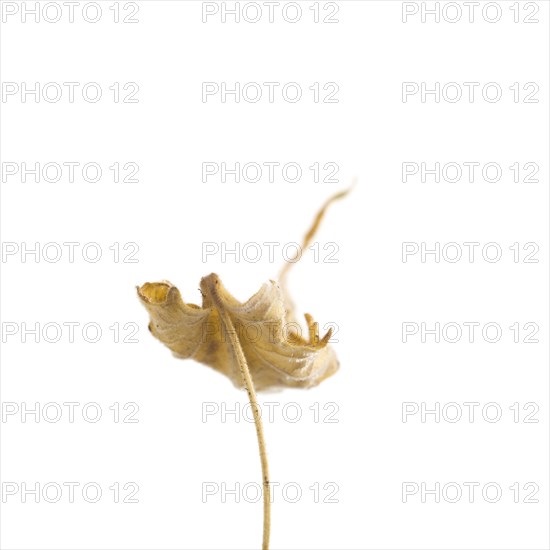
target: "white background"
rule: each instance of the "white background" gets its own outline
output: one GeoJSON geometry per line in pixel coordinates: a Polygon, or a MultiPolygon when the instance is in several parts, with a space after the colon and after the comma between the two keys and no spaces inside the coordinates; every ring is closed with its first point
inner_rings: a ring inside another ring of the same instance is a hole
{"type": "MultiPolygon", "coordinates": [[[[3,340],[2,393],[2,520],[0,544],[5,549],[120,549],[257,548],[261,539],[262,503],[219,493],[203,501],[203,483],[259,483],[261,479],[253,423],[217,414],[202,422],[203,402],[229,408],[246,405],[246,395],[203,364],[177,360],[147,332],[147,314],[136,298],[135,285],[166,279],[177,285],[186,301],[200,303],[199,280],[216,271],[230,292],[243,302],[278,272],[284,261],[279,251],[272,263],[265,252],[258,263],[202,256],[203,243],[255,243],[300,241],[320,204],[329,196],[359,178],[352,195],[332,206],[316,238],[321,248],[330,241],[338,245],[337,263],[315,262],[311,251],[290,271],[289,286],[300,313],[311,312],[321,324],[337,322],[340,371],[317,388],[259,395],[262,401],[278,402],[273,422],[264,421],[272,481],[298,484],[304,493],[295,504],[275,489],[272,524],[272,549],[335,549],[507,549],[548,548],[548,101],[549,3],[519,2],[519,23],[514,23],[513,2],[493,2],[487,17],[502,11],[499,21],[488,23],[479,4],[470,23],[465,3],[458,23],[421,15],[422,4],[403,22],[403,2],[338,1],[337,23],[314,23],[313,2],[300,2],[303,14],[295,24],[285,22],[279,5],[270,24],[265,6],[260,23],[221,21],[221,11],[203,23],[201,1],[137,2],[136,23],[114,23],[113,1],[99,2],[103,13],[97,23],[86,22],[79,2],[71,24],[66,6],[58,23],[20,14],[35,4],[2,2],[2,80],[20,87],[2,99],[2,302],[3,340]],[[275,182],[201,181],[202,162],[297,162],[303,169],[302,181],[289,183],[278,174],[275,182]],[[500,182],[485,182],[478,168],[474,181],[401,180],[403,163],[496,162],[503,169],[500,182]],[[201,97],[202,82],[301,84],[303,100],[292,104],[276,94],[274,103],[201,97]],[[72,184],[65,173],[57,183],[7,173],[23,163],[98,162],[104,174],[96,184],[84,180],[78,168],[72,184]],[[474,259],[453,262],[415,255],[402,262],[402,243],[479,242],[474,259]],[[465,96],[457,103],[414,95],[402,101],[402,83],[479,82],[472,102],[465,96]],[[465,405],[458,423],[418,414],[402,419],[404,402],[422,404],[479,402],[471,423],[465,405]],[[402,342],[402,323],[461,323],[465,333],[457,344],[414,335],[402,342]],[[65,491],[58,502],[6,494],[6,488],[79,482],[73,503],[65,491]],[[402,502],[403,483],[460,485],[464,492],[457,503],[418,492],[402,502]],[[25,327],[78,322],[73,343],[66,329],[56,343],[42,333],[21,338],[25,327]],[[22,83],[32,86],[58,82],[64,92],[59,102],[21,95],[22,83]],[[315,162],[338,164],[337,183],[314,183],[309,167],[315,162]],[[315,103],[309,85],[336,82],[338,103],[315,103]],[[137,183],[115,183],[109,165],[137,163],[137,183]],[[538,263],[514,262],[510,245],[536,242],[538,263]],[[512,324],[537,323],[537,343],[514,343],[512,324]],[[138,503],[115,503],[110,486],[136,483],[138,503]],[[37,243],[64,250],[58,262],[20,253],[37,243]],[[538,164],[537,182],[514,182],[510,165],[538,164]],[[138,84],[135,103],[115,102],[110,85],[138,84]],[[336,503],[314,502],[311,485],[337,484],[336,503]],[[122,422],[134,404],[114,422],[113,404],[137,403],[136,423],[122,422]],[[123,324],[137,323],[136,343],[115,343],[113,324],[120,323],[120,339],[129,335],[123,324]],[[96,103],[87,102],[80,91],[89,81],[100,84],[104,96],[96,103]],[[103,334],[96,344],[84,341],[81,329],[85,323],[99,323],[103,334]],[[85,483],[97,483],[104,491],[98,503],[85,502],[81,489],[85,483]],[[482,246],[491,241],[502,247],[502,258],[494,264],[483,259],[482,246]],[[503,329],[497,343],[484,341],[480,328],[491,321],[503,329]],[[490,81],[502,87],[502,99],[491,104],[480,91],[490,81]],[[95,264],[82,258],[84,244],[99,243],[103,256],[95,264]],[[103,414],[94,424],[81,416],[85,403],[98,403],[103,414]],[[482,405],[494,402],[503,412],[498,423],[485,420],[482,405]],[[64,411],[59,421],[47,422],[40,414],[48,402],[64,411]],[[481,492],[487,482],[503,489],[499,502],[490,503],[481,492]],[[538,85],[537,103],[525,103],[524,83],[538,85]],[[314,422],[315,402],[320,408],[320,421],[337,406],[336,423],[314,422]],[[538,423],[525,423],[525,403],[536,403],[538,423]],[[132,263],[124,262],[126,242],[139,247],[132,263]],[[525,504],[527,483],[536,484],[535,502],[525,504]],[[464,322],[481,323],[470,344],[464,322]],[[73,103],[63,82],[78,82],[73,103]],[[480,483],[469,503],[466,482],[480,483]],[[72,263],[65,242],[79,243],[72,263]],[[303,418],[290,423],[294,405],[298,403],[303,418]],[[65,402],[78,402],[72,423],[65,402]],[[20,414],[39,403],[39,417],[20,414]],[[520,82],[519,103],[508,87],[520,82]],[[520,483],[519,503],[514,503],[513,483],[520,483]],[[519,403],[520,421],[514,423],[513,403],[519,403]],[[113,244],[119,242],[120,256],[115,262],[113,244]]],[[[131,3],[119,2],[120,19],[133,12],[131,3]]],[[[333,8],[320,2],[321,19],[333,8]]]]}

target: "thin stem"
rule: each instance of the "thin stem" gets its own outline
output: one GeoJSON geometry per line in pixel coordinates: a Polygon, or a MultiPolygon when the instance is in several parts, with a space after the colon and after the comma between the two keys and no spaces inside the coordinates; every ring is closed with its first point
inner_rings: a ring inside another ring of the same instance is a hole
{"type": "MultiPolygon", "coordinates": [[[[311,226],[303,239],[300,251],[306,249],[312,240],[318,229],[325,214],[329,207],[333,202],[346,196],[353,188],[356,184],[356,179],[354,179],[351,186],[349,188],[335,194],[328,198],[316,215],[311,226]]],[[[280,283],[285,279],[287,273],[291,266],[298,261],[301,256],[301,253],[297,251],[293,258],[285,263],[280,271],[278,279],[280,283]]]]}
{"type": "Polygon", "coordinates": [[[217,290],[218,281],[216,276],[215,280],[209,279],[207,287],[211,298],[216,307],[225,326],[226,332],[238,363],[244,386],[248,394],[249,400],[253,413],[258,443],[261,465],[263,484],[263,531],[262,550],[268,550],[269,546],[271,519],[271,504],[268,465],[266,448],[260,411],[257,401],[256,394],[246,359],[231,319],[224,308],[219,297],[217,290]]]}
{"type": "MultiPolygon", "coordinates": [[[[301,247],[297,250],[301,251],[306,250],[316,233],[326,212],[331,204],[335,201],[345,197],[353,188],[357,182],[356,177],[349,188],[339,192],[329,197],[321,208],[317,213],[309,229],[304,238],[301,247]]],[[[284,298],[287,309],[287,322],[295,322],[294,313],[294,304],[286,288],[286,277],[289,270],[301,257],[301,252],[297,251],[293,258],[287,261],[283,266],[279,273],[278,279],[284,298]]]]}
{"type": "Polygon", "coordinates": [[[262,550],[268,550],[269,546],[270,530],[270,491],[268,465],[267,455],[262,422],[257,401],[256,394],[253,383],[243,351],[231,320],[225,311],[222,316],[229,338],[239,365],[244,385],[248,394],[250,404],[252,408],[256,430],[261,463],[263,486],[263,493],[264,515],[262,550]]]}

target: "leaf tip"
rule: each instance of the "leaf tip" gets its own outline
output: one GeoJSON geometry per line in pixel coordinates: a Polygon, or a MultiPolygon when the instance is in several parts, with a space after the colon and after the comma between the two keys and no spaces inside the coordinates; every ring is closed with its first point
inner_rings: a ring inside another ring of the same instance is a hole
{"type": "Polygon", "coordinates": [[[169,282],[161,282],[159,283],[144,283],[141,287],[137,287],[138,296],[147,303],[157,305],[166,303],[168,299],[171,289],[174,288],[169,282]]]}

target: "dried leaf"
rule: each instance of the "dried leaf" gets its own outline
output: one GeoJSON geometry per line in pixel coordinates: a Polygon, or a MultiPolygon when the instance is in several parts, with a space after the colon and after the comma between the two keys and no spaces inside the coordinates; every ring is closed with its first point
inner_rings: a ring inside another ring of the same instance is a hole
{"type": "Polygon", "coordinates": [[[217,275],[213,273],[202,279],[200,285],[203,296],[202,307],[184,302],[177,288],[168,282],[147,283],[138,289],[138,295],[149,313],[151,320],[149,328],[153,335],[166,345],[179,358],[191,358],[207,365],[226,375],[239,388],[243,387],[242,377],[226,331],[223,326],[222,319],[225,313],[230,318],[245,355],[254,385],[257,390],[285,386],[308,388],[316,385],[337,371],[339,365],[334,351],[328,344],[332,330],[319,340],[318,325],[307,314],[308,338],[302,338],[300,327],[293,322],[287,323],[287,315],[281,290],[276,282],[270,281],[264,284],[257,293],[244,303],[237,301],[225,288],[217,275]]]}
{"type": "MultiPolygon", "coordinates": [[[[294,322],[293,308],[286,292],[274,281],[270,281],[245,303],[240,303],[225,289],[217,275],[213,273],[201,279],[202,307],[184,302],[178,289],[169,282],[146,283],[138,289],[138,297],[150,315],[149,328],[153,335],[162,342],[179,358],[191,358],[205,364],[226,375],[237,387],[246,389],[254,416],[261,462],[263,485],[264,521],[262,548],[268,550],[270,534],[270,491],[267,456],[260,411],[255,391],[286,386],[305,388],[315,386],[338,370],[339,365],[334,352],[328,345],[332,330],[319,340],[318,326],[310,315],[305,315],[309,338],[303,338],[298,324],[294,322]]],[[[345,196],[347,191],[334,195],[321,208],[304,240],[303,249],[311,241],[328,206],[335,200],[345,196]]],[[[280,283],[284,280],[289,264],[281,270],[280,283]]]]}

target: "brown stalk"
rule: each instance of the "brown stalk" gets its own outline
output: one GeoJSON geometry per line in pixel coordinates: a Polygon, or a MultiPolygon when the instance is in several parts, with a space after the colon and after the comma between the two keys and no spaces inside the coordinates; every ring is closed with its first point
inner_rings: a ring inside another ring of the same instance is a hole
{"type": "Polygon", "coordinates": [[[204,288],[215,305],[219,313],[223,323],[238,364],[242,378],[243,384],[247,392],[250,404],[252,408],[258,443],[261,465],[263,484],[263,505],[264,509],[263,520],[263,529],[262,550],[268,550],[269,546],[271,517],[271,504],[268,465],[266,447],[261,416],[253,383],[245,356],[239,341],[235,328],[231,319],[223,305],[218,292],[219,279],[213,274],[204,278],[202,288],[204,288]]]}

